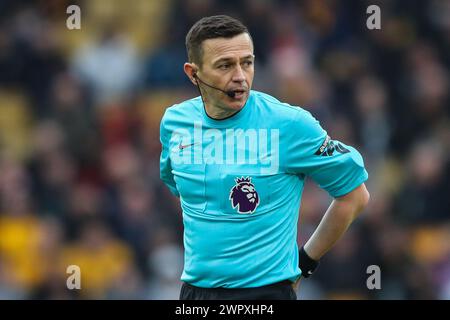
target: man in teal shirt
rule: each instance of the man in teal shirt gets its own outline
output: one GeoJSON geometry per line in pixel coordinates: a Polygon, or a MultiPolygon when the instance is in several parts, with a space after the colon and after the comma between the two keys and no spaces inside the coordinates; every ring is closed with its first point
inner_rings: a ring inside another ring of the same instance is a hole
{"type": "Polygon", "coordinates": [[[185,73],[200,92],[200,96],[168,108],[163,116],[160,135],[162,146],[160,166],[161,177],[174,195],[180,196],[184,226],[185,263],[181,279],[184,283],[180,299],[297,299],[292,284],[297,284],[301,276],[306,277],[313,273],[320,259],[342,235],[367,204],[369,195],[364,184],[368,177],[361,155],[352,147],[332,139],[307,110],[281,102],[266,94],[251,90],[254,73],[253,43],[248,30],[238,21],[227,16],[214,16],[200,19],[191,29],[186,38],[189,62],[184,65],[185,73]],[[300,201],[306,177],[310,177],[334,199],[311,238],[299,249],[296,241],[300,201]]]}

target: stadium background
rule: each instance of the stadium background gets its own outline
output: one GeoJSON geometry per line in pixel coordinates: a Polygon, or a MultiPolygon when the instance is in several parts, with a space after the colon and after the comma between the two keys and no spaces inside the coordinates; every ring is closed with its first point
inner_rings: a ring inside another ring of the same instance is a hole
{"type": "MultiPolygon", "coordinates": [[[[370,176],[371,204],[345,236],[324,259],[315,276],[301,283],[300,297],[306,299],[450,299],[450,188],[449,163],[450,139],[449,112],[450,2],[442,0],[418,1],[382,1],[168,0],[13,1],[1,0],[0,5],[0,298],[7,299],[124,299],[177,299],[180,286],[179,277],[182,266],[182,223],[178,200],[170,195],[159,179],[159,124],[164,108],[198,94],[183,74],[182,65],[186,58],[184,43],[185,32],[201,16],[224,13],[240,18],[249,28],[255,43],[256,69],[254,88],[310,110],[334,138],[356,146],[363,153],[370,176]],[[366,27],[366,9],[372,3],[381,7],[382,29],[370,31],[366,27]],[[81,266],[81,290],[67,290],[66,285],[66,267],[72,264],[81,266]],[[71,3],[81,6],[81,30],[68,30],[66,9],[71,3]],[[366,267],[377,264],[381,269],[381,290],[368,290],[366,267]]],[[[310,182],[303,197],[299,242],[305,242],[332,199],[310,182]]]]}

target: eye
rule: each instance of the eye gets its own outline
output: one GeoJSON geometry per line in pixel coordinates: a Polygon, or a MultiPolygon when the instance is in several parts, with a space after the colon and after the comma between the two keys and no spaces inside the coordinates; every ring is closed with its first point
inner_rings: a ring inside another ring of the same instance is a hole
{"type": "Polygon", "coordinates": [[[218,68],[222,70],[226,70],[230,68],[230,64],[223,64],[218,67],[218,68]]]}
{"type": "Polygon", "coordinates": [[[248,60],[244,62],[244,65],[247,67],[249,67],[253,65],[253,61],[249,60],[248,60]]]}

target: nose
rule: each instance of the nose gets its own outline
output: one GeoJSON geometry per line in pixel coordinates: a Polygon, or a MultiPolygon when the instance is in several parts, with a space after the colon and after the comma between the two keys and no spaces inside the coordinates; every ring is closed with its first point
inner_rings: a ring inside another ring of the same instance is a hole
{"type": "Polygon", "coordinates": [[[232,79],[233,82],[237,82],[241,83],[245,81],[245,76],[243,71],[240,65],[238,65],[235,69],[233,74],[232,79]]]}

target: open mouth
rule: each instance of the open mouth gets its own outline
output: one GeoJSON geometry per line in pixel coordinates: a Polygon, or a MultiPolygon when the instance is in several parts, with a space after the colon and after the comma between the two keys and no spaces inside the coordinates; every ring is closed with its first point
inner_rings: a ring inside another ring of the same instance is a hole
{"type": "Polygon", "coordinates": [[[235,99],[239,99],[243,97],[245,95],[246,91],[245,89],[234,89],[236,90],[231,90],[233,91],[235,95],[234,97],[235,99]]]}

